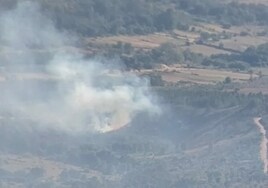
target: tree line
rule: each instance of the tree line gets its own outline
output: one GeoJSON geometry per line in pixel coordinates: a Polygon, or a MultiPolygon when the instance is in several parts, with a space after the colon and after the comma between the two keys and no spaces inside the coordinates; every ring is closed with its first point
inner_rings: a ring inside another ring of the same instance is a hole
{"type": "MultiPolygon", "coordinates": [[[[219,1],[207,0],[200,1],[198,0],[148,0],[87,0],[59,0],[55,1],[51,0],[39,0],[38,2],[44,14],[45,14],[53,20],[59,29],[77,33],[82,36],[98,36],[105,35],[128,34],[142,34],[177,29],[188,30],[193,22],[215,22],[221,24],[225,27],[229,27],[232,25],[241,25],[250,23],[263,25],[268,23],[268,7],[264,5],[230,3],[226,4],[219,1]]],[[[18,0],[2,0],[0,3],[1,7],[0,12],[15,7],[18,0]]]]}

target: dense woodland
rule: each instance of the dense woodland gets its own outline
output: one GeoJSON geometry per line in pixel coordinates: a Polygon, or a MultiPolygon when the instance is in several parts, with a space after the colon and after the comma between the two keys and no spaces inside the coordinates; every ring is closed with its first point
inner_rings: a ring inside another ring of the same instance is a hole
{"type": "MultiPolygon", "coordinates": [[[[52,18],[56,24],[58,28],[72,32],[75,32],[83,36],[97,36],[104,35],[127,34],[142,34],[160,31],[172,30],[176,28],[188,30],[192,22],[198,21],[215,22],[221,24],[226,27],[233,25],[240,25],[252,23],[262,25],[268,23],[268,8],[264,5],[244,4],[232,3],[226,4],[220,1],[206,0],[159,0],[157,1],[149,0],[71,0],[67,1],[63,0],[39,0],[38,2],[41,6],[43,12],[52,18]]],[[[15,6],[17,0],[1,0],[1,9],[9,9],[15,6]]]]}
{"type": "Polygon", "coordinates": [[[187,30],[192,22],[199,18],[209,21],[213,21],[225,25],[239,25],[248,23],[267,24],[268,11],[268,7],[261,5],[244,5],[233,3],[225,5],[211,0],[201,1],[196,0],[162,1],[154,2],[156,1],[132,0],[113,0],[108,2],[105,0],[92,0],[88,1],[80,0],[81,2],[77,1],[68,1],[68,3],[64,2],[65,6],[61,6],[63,2],[59,1],[43,1],[42,6],[44,10],[51,14],[56,23],[59,28],[73,30],[83,35],[90,36],[113,34],[141,34],[159,31],[171,30],[177,28],[187,30]]]}

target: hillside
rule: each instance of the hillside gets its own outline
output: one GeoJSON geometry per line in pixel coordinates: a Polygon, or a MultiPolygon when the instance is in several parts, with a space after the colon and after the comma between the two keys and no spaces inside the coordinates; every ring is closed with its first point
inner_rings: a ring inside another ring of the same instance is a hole
{"type": "Polygon", "coordinates": [[[262,162],[259,158],[259,144],[261,140],[258,129],[254,124],[253,117],[263,109],[257,110],[253,105],[267,104],[267,97],[256,95],[249,96],[227,93],[222,93],[212,88],[203,89],[161,88],[158,93],[166,107],[165,113],[153,120],[141,114],[134,119],[131,126],[116,132],[103,135],[90,134],[74,135],[65,134],[59,131],[48,130],[44,131],[28,120],[19,119],[15,116],[9,117],[3,114],[1,120],[1,180],[2,186],[9,185],[13,182],[12,186],[25,187],[33,186],[44,187],[66,187],[79,186],[110,187],[111,185],[119,187],[144,186],[151,184],[155,187],[162,187],[165,183],[169,187],[185,186],[196,187],[207,187],[211,186],[226,187],[232,187],[236,186],[251,187],[256,184],[262,187],[267,184],[267,179],[263,171],[262,162]]]}
{"type": "Polygon", "coordinates": [[[268,184],[267,173],[268,87],[268,6],[265,1],[238,0],[234,1],[192,0],[86,0],[38,0],[1,0],[0,6],[0,187],[9,188],[26,188],[30,187],[51,188],[114,188],[179,188],[222,188],[253,187],[266,188],[268,184]]]}

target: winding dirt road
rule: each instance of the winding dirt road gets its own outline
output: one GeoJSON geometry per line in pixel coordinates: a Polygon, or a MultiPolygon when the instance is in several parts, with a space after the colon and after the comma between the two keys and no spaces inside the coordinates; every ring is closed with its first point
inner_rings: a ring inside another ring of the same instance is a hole
{"type": "Polygon", "coordinates": [[[260,145],[260,155],[261,159],[263,162],[264,173],[266,173],[267,175],[268,169],[268,162],[267,151],[267,147],[268,141],[265,128],[264,127],[261,123],[261,121],[260,123],[261,117],[256,117],[255,119],[254,117],[254,122],[259,129],[260,132],[262,136],[262,139],[260,145]]]}

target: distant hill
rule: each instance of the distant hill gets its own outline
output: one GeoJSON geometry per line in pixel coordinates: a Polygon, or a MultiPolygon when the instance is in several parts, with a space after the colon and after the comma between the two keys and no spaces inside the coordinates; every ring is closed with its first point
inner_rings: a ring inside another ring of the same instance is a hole
{"type": "MultiPolygon", "coordinates": [[[[112,0],[108,1],[104,0],[56,0],[39,0],[42,11],[50,17],[56,24],[58,28],[78,33],[83,36],[97,36],[104,35],[127,34],[141,34],[177,29],[188,30],[190,25],[194,22],[216,22],[227,27],[231,25],[240,25],[252,23],[261,25],[268,23],[268,9],[265,5],[251,4],[228,3],[219,1],[205,0],[201,1],[197,0],[180,0],[176,1],[168,0],[147,0],[112,0]]],[[[2,12],[15,6],[17,2],[24,0],[2,0],[0,4],[2,12]]]]}

